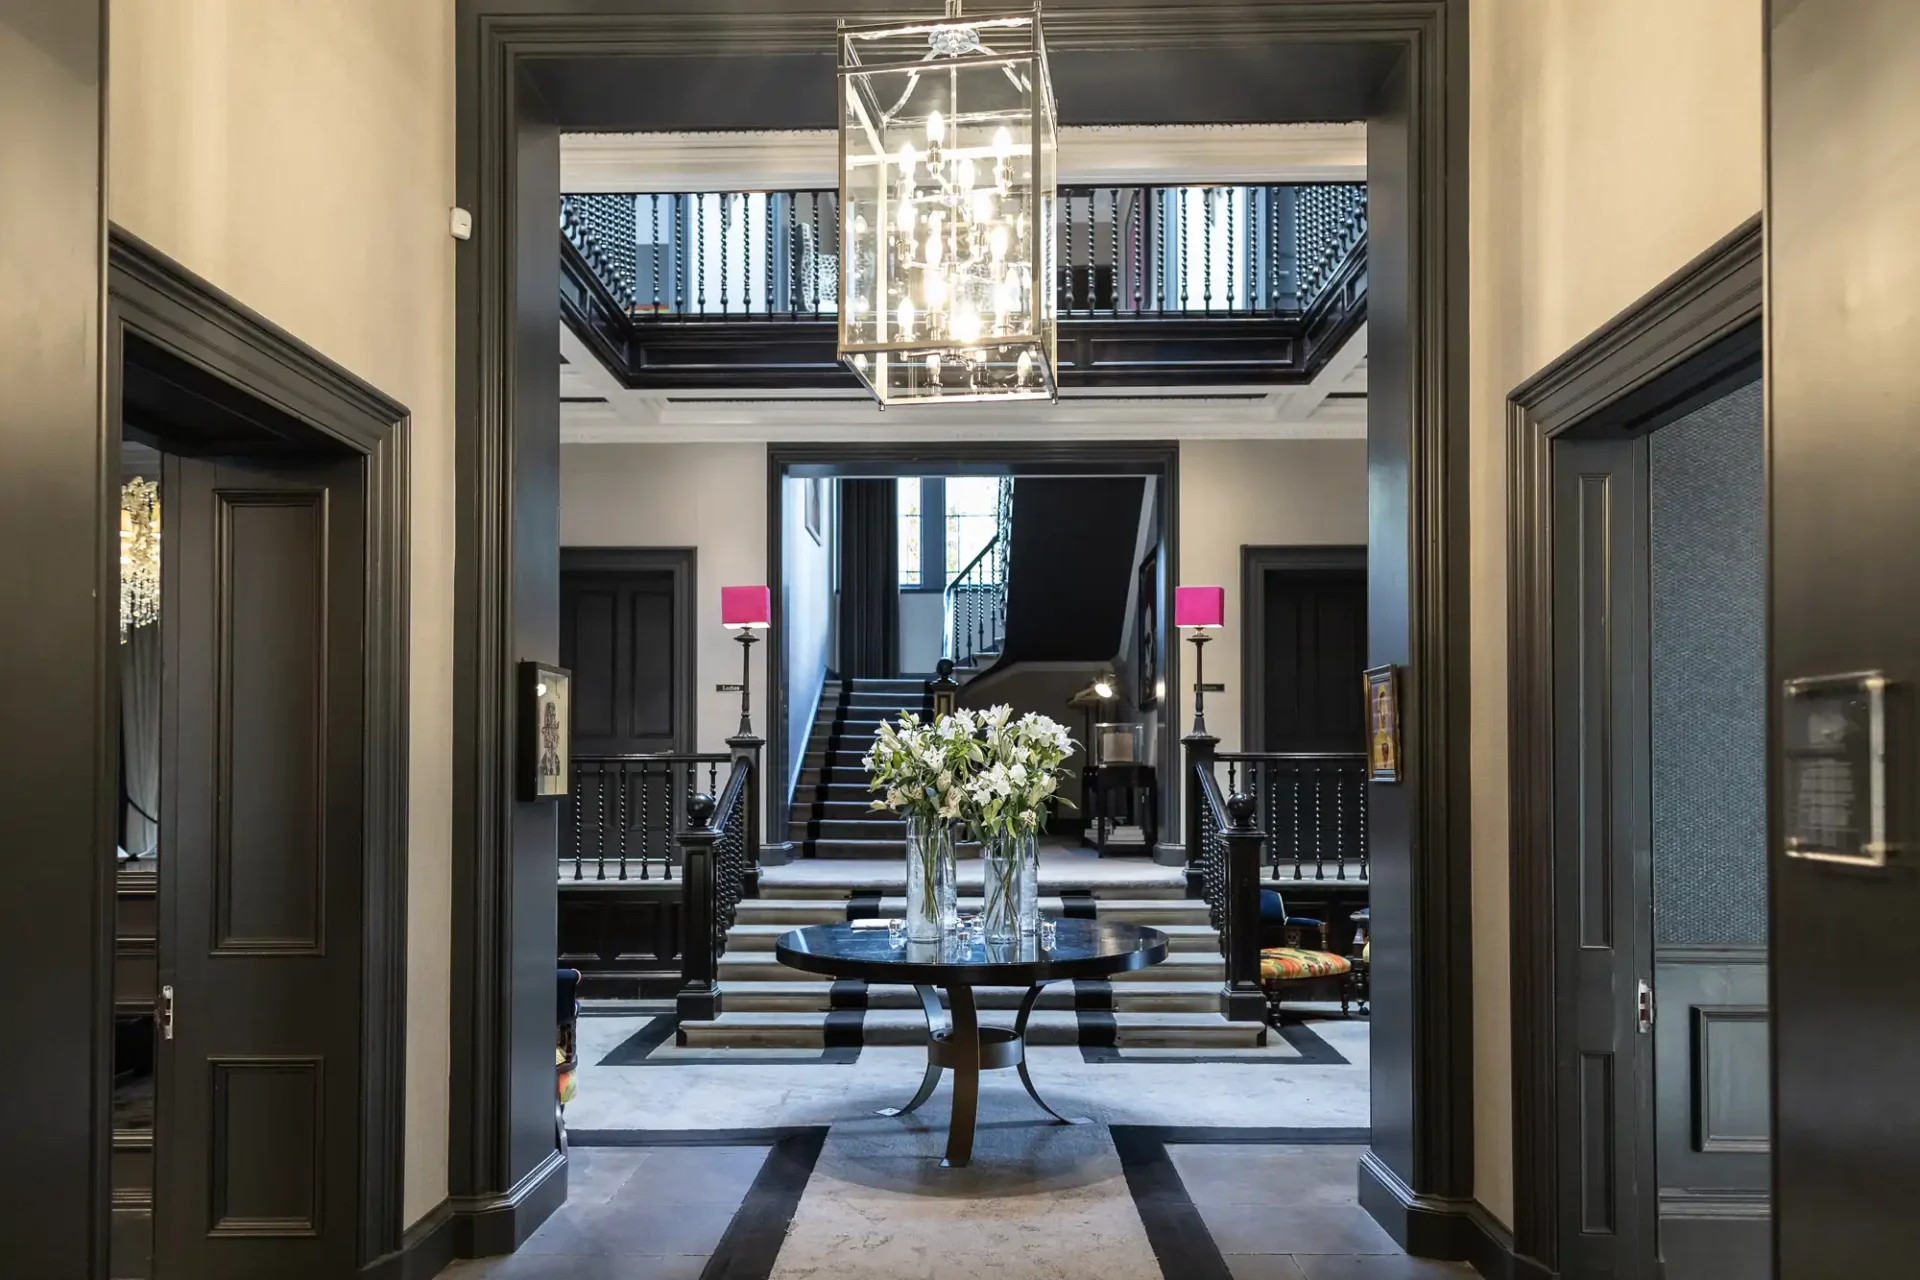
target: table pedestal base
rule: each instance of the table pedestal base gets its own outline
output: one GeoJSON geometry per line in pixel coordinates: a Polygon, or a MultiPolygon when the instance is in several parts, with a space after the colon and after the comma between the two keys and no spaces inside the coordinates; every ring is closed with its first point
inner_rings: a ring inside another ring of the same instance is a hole
{"type": "Polygon", "coordinates": [[[911,1113],[929,1099],[946,1069],[954,1072],[954,1103],[943,1167],[962,1167],[970,1162],[977,1114],[979,1072],[1016,1067],[1029,1097],[1060,1124],[1090,1124],[1089,1119],[1060,1116],[1038,1093],[1027,1068],[1024,1033],[1044,984],[1032,985],[1022,999],[1013,1029],[979,1026],[972,986],[955,984],[947,988],[951,1027],[940,1029],[941,1000],[933,986],[916,986],[929,1025],[928,1066],[918,1091],[904,1107],[880,1109],[882,1117],[911,1113]]]}

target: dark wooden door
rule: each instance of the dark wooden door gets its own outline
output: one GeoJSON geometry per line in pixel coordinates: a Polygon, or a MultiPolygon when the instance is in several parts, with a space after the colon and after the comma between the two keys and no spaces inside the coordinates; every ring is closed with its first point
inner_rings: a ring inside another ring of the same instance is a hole
{"type": "Polygon", "coordinates": [[[678,651],[681,633],[675,575],[671,569],[567,570],[563,572],[561,590],[561,663],[572,672],[573,719],[572,750],[575,757],[659,752],[683,748],[683,682],[677,678],[680,664],[692,660],[678,651]]]}
{"type": "Polygon", "coordinates": [[[1652,970],[1649,786],[1646,440],[1632,439],[1560,441],[1553,445],[1554,710],[1554,831],[1558,952],[1555,1062],[1559,1111],[1561,1274],[1568,1280],[1633,1280],[1655,1274],[1655,1195],[1651,1025],[1639,1017],[1641,994],[1651,994],[1652,970]]]}
{"type": "Polygon", "coordinates": [[[1366,664],[1366,573],[1363,563],[1347,566],[1266,565],[1262,578],[1263,650],[1256,658],[1262,665],[1263,704],[1259,750],[1294,753],[1363,752],[1365,745],[1363,674],[1366,664]]]}
{"type": "Polygon", "coordinates": [[[1920,80],[1920,23],[1911,0],[1770,0],[1767,50],[1766,371],[1770,443],[1771,929],[1775,1139],[1773,1154],[1776,1274],[1781,1277],[1912,1275],[1920,1258],[1920,1103],[1920,884],[1913,844],[1920,770],[1912,719],[1920,685],[1920,393],[1920,244],[1913,201],[1920,182],[1913,93],[1920,80]],[[1877,670],[1888,679],[1895,733],[1883,765],[1897,851],[1885,868],[1785,856],[1785,837],[1828,815],[1869,830],[1872,768],[1856,765],[1824,804],[1800,809],[1785,795],[1783,685],[1788,680],[1877,670]]]}
{"type": "Polygon", "coordinates": [[[328,1280],[354,1272],[358,1244],[360,942],[364,806],[361,720],[366,559],[362,462],[263,465],[169,458],[163,572],[164,626],[161,983],[174,991],[171,1039],[162,1031],[158,1104],[155,1273],[159,1280],[250,1280],[263,1276],[328,1280]]]}

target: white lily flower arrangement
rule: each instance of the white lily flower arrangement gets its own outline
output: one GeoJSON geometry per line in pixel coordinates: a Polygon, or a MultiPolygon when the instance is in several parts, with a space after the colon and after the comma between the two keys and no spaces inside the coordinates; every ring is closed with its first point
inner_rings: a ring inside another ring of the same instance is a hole
{"type": "Polygon", "coordinates": [[[869,790],[880,794],[870,807],[933,821],[955,821],[963,818],[967,783],[985,757],[985,747],[976,737],[979,725],[978,713],[962,710],[924,724],[914,713],[903,713],[896,724],[882,723],[872,749],[861,760],[870,777],[869,790]]]}
{"type": "Polygon", "coordinates": [[[978,715],[982,749],[979,766],[967,782],[964,821],[980,839],[1037,833],[1053,803],[1072,804],[1057,791],[1064,774],[1064,764],[1076,745],[1065,727],[1045,715],[1030,712],[1014,720],[1010,708],[1000,704],[978,715]]]}

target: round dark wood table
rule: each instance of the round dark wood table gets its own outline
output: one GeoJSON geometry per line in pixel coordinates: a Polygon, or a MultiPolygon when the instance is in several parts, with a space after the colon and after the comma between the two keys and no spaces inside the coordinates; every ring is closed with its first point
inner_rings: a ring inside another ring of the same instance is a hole
{"type": "Polygon", "coordinates": [[[914,1111],[932,1095],[943,1069],[954,1072],[954,1100],[944,1166],[966,1166],[972,1154],[980,1071],[1016,1067],[1029,1096],[1059,1123],[1086,1123],[1062,1116],[1046,1103],[1033,1084],[1026,1062],[1025,1030],[1043,987],[1053,981],[1109,976],[1158,964],[1168,956],[1168,937],[1156,929],[1109,921],[1060,918],[1051,947],[1043,947],[1037,934],[1016,942],[992,943],[962,932],[934,943],[892,942],[887,928],[857,928],[845,923],[796,929],[776,942],[777,957],[788,966],[815,974],[916,987],[929,1023],[928,1067],[917,1094],[903,1107],[885,1109],[879,1114],[896,1115],[914,1111]],[[1011,1029],[979,1025],[974,987],[1027,987],[1011,1029]],[[951,1025],[942,1028],[939,987],[946,991],[951,1025]]]}

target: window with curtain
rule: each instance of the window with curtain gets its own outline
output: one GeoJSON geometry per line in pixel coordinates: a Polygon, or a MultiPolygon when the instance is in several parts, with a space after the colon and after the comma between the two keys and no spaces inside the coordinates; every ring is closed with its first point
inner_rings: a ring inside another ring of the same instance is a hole
{"type": "Polygon", "coordinates": [[[945,569],[947,581],[952,582],[991,541],[998,529],[1000,481],[997,477],[951,477],[946,480],[945,523],[945,569]]]}
{"type": "Polygon", "coordinates": [[[919,477],[903,477],[898,480],[897,514],[899,547],[899,585],[904,588],[923,586],[922,551],[924,540],[923,484],[919,477]]]}

